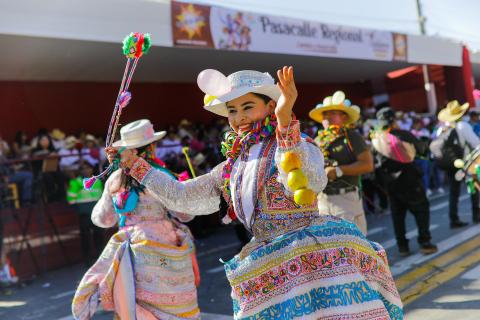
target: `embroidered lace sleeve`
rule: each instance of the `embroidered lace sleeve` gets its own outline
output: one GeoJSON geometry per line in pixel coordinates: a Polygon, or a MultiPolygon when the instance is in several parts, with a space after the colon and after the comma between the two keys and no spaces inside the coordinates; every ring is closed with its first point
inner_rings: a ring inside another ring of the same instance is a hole
{"type": "Polygon", "coordinates": [[[104,228],[108,228],[112,227],[116,224],[118,220],[118,216],[115,211],[112,202],[112,198],[109,191],[110,190],[110,186],[113,180],[118,179],[119,172],[115,172],[108,178],[103,192],[102,196],[96,204],[92,212],[91,219],[93,223],[97,226],[104,228]]]}
{"type": "Polygon", "coordinates": [[[162,171],[151,168],[145,160],[139,159],[131,168],[130,175],[142,184],[170,210],[191,215],[205,215],[213,213],[219,210],[221,190],[223,180],[222,175],[222,171],[224,163],[219,164],[210,172],[194,179],[181,182],[173,179],[162,171]]]}
{"type": "Polygon", "coordinates": [[[315,193],[321,192],[325,187],[327,183],[327,178],[324,169],[324,159],[320,149],[312,142],[307,141],[306,139],[301,137],[300,130],[300,124],[298,120],[292,120],[289,128],[277,128],[277,137],[278,145],[275,156],[275,162],[277,165],[279,172],[278,180],[283,184],[286,189],[292,191],[288,188],[287,181],[287,173],[282,170],[279,165],[283,153],[290,151],[295,152],[300,156],[302,163],[302,170],[308,178],[308,188],[312,189],[315,193]]]}

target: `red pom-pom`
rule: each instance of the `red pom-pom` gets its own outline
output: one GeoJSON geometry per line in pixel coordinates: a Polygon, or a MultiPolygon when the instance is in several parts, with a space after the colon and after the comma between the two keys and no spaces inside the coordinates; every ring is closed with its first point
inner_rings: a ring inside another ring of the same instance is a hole
{"type": "Polygon", "coordinates": [[[187,171],[184,171],[179,174],[178,175],[178,181],[185,181],[190,179],[190,177],[187,171]]]}

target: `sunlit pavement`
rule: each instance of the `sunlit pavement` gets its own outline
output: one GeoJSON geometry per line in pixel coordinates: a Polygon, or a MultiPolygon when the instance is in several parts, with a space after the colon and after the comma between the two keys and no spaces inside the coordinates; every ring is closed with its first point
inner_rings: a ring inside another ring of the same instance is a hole
{"type": "MultiPolygon", "coordinates": [[[[392,228],[391,216],[387,214],[367,217],[369,224],[369,238],[380,243],[386,248],[392,272],[395,278],[405,305],[406,319],[480,319],[480,225],[470,225],[464,228],[452,230],[449,228],[447,195],[434,195],[431,199],[431,229],[433,240],[439,247],[439,252],[433,255],[425,256],[419,253],[416,241],[416,229],[413,216],[409,215],[407,219],[407,230],[411,230],[408,234],[412,255],[403,258],[398,255],[392,228]]],[[[85,267],[79,265],[43,274],[22,288],[12,288],[9,293],[0,295],[0,319],[46,319],[61,320],[73,319],[70,314],[70,304],[76,286],[85,271],[85,267]]],[[[232,307],[229,288],[220,259],[227,260],[239,251],[240,245],[232,228],[226,227],[216,233],[197,241],[198,259],[202,276],[202,281],[199,291],[199,302],[202,312],[202,319],[211,320],[232,319],[232,307]]],[[[466,221],[471,221],[468,195],[462,195],[460,206],[461,218],[466,221]]],[[[113,314],[101,311],[96,314],[95,319],[111,319],[113,314]]]]}

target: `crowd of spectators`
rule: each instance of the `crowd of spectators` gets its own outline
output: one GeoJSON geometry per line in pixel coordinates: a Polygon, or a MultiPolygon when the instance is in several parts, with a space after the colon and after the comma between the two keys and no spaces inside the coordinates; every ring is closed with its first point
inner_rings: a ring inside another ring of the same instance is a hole
{"type": "MultiPolygon", "coordinates": [[[[92,167],[96,174],[105,166],[106,157],[103,149],[104,141],[102,136],[84,133],[66,136],[60,129],[50,131],[41,128],[36,135],[30,139],[23,130],[16,133],[14,141],[6,142],[0,135],[0,174],[11,183],[16,183],[20,190],[22,203],[27,204],[33,202],[32,185],[40,175],[47,188],[49,201],[65,199],[65,187],[69,180],[78,176],[81,165],[85,163],[92,167]]],[[[171,171],[179,173],[187,170],[192,177],[184,152],[186,148],[196,175],[200,175],[210,170],[224,159],[220,151],[220,146],[224,132],[230,129],[225,119],[219,119],[210,123],[192,123],[185,118],[177,125],[172,125],[166,128],[167,136],[159,141],[155,155],[164,162],[171,171]]],[[[400,128],[411,132],[426,144],[436,137],[439,125],[433,115],[398,111],[397,118],[400,128]]],[[[367,213],[385,212],[388,203],[384,193],[382,182],[375,173],[361,177],[367,213]],[[376,195],[380,200],[375,200],[376,195]]],[[[445,178],[428,153],[417,158],[416,163],[423,176],[423,181],[428,197],[434,193],[443,193],[445,189],[445,178]]],[[[370,132],[377,124],[374,108],[365,108],[362,113],[362,118],[357,124],[357,128],[368,141],[370,132]]],[[[306,120],[302,122],[302,133],[314,138],[321,128],[321,124],[306,120]]],[[[480,134],[479,112],[471,111],[467,118],[476,133],[480,134]]]]}
{"type": "MultiPolygon", "coordinates": [[[[83,132],[68,136],[59,129],[40,129],[35,136],[30,137],[23,131],[17,132],[13,141],[6,141],[0,136],[0,186],[15,184],[19,190],[21,206],[39,205],[39,201],[67,201],[79,212],[79,225],[82,237],[82,248],[87,263],[91,262],[103,246],[103,232],[92,225],[88,213],[102,193],[100,186],[95,197],[82,195],[81,181],[87,175],[100,173],[107,165],[103,136],[83,132]],[[93,233],[93,241],[96,252],[92,254],[89,243],[84,234],[93,233]]],[[[210,123],[193,123],[184,118],[178,125],[173,125],[162,129],[167,131],[167,135],[157,143],[156,155],[174,173],[188,172],[189,177],[206,173],[224,160],[220,147],[224,135],[230,128],[226,119],[218,119],[210,123]],[[194,173],[190,169],[185,154],[188,154],[194,173]]],[[[441,124],[437,123],[436,116],[398,111],[396,115],[398,127],[409,131],[427,145],[438,136],[441,124]]],[[[366,214],[387,214],[388,200],[384,185],[380,174],[376,171],[361,177],[361,188],[366,214]]],[[[427,150],[426,154],[418,155],[415,161],[417,168],[422,174],[424,187],[428,196],[437,193],[444,193],[448,181],[427,150]]],[[[369,143],[371,131],[378,125],[375,108],[362,109],[362,117],[355,127],[369,143]]],[[[193,220],[190,226],[197,237],[206,234],[221,223],[219,217],[209,216],[193,220]]],[[[309,120],[301,119],[303,134],[315,138],[321,128],[321,124],[309,120]]],[[[463,119],[469,123],[476,134],[480,136],[480,126],[479,111],[473,110],[463,119]]],[[[249,241],[243,231],[238,233],[240,238],[249,241]]],[[[5,195],[5,188],[0,188],[0,196],[5,195]]],[[[0,209],[7,204],[0,201],[0,209]]]]}

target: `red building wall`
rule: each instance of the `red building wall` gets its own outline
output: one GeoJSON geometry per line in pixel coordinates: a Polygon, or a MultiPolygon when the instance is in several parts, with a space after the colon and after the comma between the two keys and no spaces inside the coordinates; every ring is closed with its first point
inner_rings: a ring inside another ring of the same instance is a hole
{"type": "MultiPolygon", "coordinates": [[[[428,106],[427,97],[424,88],[424,80],[421,66],[414,67],[411,71],[401,75],[392,77],[387,76],[385,82],[389,98],[390,105],[398,110],[407,111],[413,111],[421,113],[428,112],[428,106]]],[[[440,109],[443,105],[446,98],[446,92],[445,88],[446,84],[445,75],[443,66],[430,65],[428,68],[429,72],[430,81],[434,83],[438,103],[440,109]]]]}
{"type": "MultiPolygon", "coordinates": [[[[102,134],[106,131],[119,85],[118,83],[46,82],[0,82],[0,135],[10,141],[17,130],[25,130],[31,137],[39,128],[44,127],[48,129],[59,128],[68,134],[84,131],[88,133],[102,134]]],[[[129,106],[125,109],[121,119],[122,124],[140,118],[150,118],[155,125],[157,129],[164,128],[168,125],[178,123],[181,119],[186,118],[195,122],[205,122],[215,119],[215,115],[202,109],[203,95],[195,84],[165,83],[133,83],[130,88],[133,98],[129,106]]],[[[305,118],[310,110],[327,95],[331,95],[336,90],[344,90],[353,103],[361,105],[371,97],[371,87],[369,82],[355,84],[298,84],[299,97],[295,107],[295,112],[299,118],[305,118]]]]}

